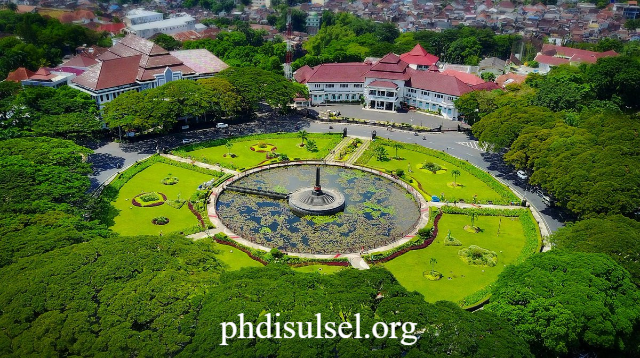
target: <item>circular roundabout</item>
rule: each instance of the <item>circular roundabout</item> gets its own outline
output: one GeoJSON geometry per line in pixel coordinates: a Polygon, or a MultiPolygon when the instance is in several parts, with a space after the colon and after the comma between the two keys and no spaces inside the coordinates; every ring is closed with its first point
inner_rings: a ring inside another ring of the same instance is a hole
{"type": "Polygon", "coordinates": [[[244,173],[226,185],[214,204],[218,218],[229,230],[252,243],[293,253],[323,254],[354,253],[372,249],[393,243],[414,230],[420,218],[420,205],[417,197],[395,181],[372,170],[331,165],[322,165],[295,163],[287,165],[272,167],[244,173]]]}

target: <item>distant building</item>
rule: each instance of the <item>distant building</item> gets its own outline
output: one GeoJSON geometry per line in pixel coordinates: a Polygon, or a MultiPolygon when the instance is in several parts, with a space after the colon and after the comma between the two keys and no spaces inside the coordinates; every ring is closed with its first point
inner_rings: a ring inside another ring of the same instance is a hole
{"type": "Polygon", "coordinates": [[[35,72],[29,70],[23,67],[21,67],[16,70],[8,74],[7,81],[19,82],[24,86],[40,86],[56,88],[65,85],[67,85],[70,80],[75,77],[75,74],[71,72],[66,72],[59,70],[53,70],[42,68],[35,72]]]}
{"type": "Polygon", "coordinates": [[[539,65],[539,71],[545,73],[549,71],[551,67],[557,66],[563,64],[596,63],[599,58],[616,56],[619,54],[612,50],[604,52],[596,52],[548,44],[544,44],[541,51],[536,55],[535,60],[539,65]]]}
{"type": "Polygon", "coordinates": [[[163,14],[158,12],[143,10],[145,9],[136,9],[128,12],[124,19],[124,23],[128,26],[137,25],[146,23],[159,21],[163,20],[163,14]]]}
{"type": "Polygon", "coordinates": [[[315,35],[319,30],[321,23],[321,21],[322,17],[316,12],[309,12],[307,17],[306,19],[306,23],[307,33],[310,35],[315,35]]]}
{"type": "Polygon", "coordinates": [[[428,53],[420,44],[416,44],[416,46],[409,52],[401,55],[400,59],[408,63],[411,68],[419,70],[428,70],[432,66],[437,66],[439,59],[437,56],[428,53]]]}
{"type": "Polygon", "coordinates": [[[169,52],[152,42],[134,35],[127,35],[116,44],[97,57],[98,63],[90,67],[83,73],[72,80],[70,86],[89,94],[96,100],[97,105],[101,107],[121,94],[130,90],[140,91],[160,86],[174,80],[207,78],[228,67],[224,62],[206,50],[190,50],[169,52]]]}
{"type": "Polygon", "coordinates": [[[159,21],[149,22],[133,25],[127,27],[125,32],[144,38],[149,38],[156,34],[161,33],[170,35],[176,33],[188,31],[197,29],[195,28],[196,22],[194,18],[188,15],[181,16],[159,21]]]}

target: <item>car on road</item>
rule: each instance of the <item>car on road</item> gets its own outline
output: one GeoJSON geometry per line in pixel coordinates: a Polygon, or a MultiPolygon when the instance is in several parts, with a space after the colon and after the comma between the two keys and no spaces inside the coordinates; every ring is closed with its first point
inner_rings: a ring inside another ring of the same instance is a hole
{"type": "Polygon", "coordinates": [[[518,170],[516,173],[517,177],[522,180],[527,180],[528,178],[528,176],[526,172],[522,170],[518,170]]]}
{"type": "Polygon", "coordinates": [[[229,126],[228,124],[224,123],[217,123],[216,126],[216,128],[228,128],[229,126]]]}
{"type": "Polygon", "coordinates": [[[194,141],[194,139],[182,139],[182,143],[185,144],[186,144],[190,143],[194,141]]]}

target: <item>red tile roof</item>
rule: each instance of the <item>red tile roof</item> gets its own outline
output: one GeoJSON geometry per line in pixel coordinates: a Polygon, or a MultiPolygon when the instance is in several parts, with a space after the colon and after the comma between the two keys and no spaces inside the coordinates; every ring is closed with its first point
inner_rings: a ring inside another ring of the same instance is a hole
{"type": "Polygon", "coordinates": [[[446,75],[439,73],[427,71],[411,70],[411,78],[407,86],[420,89],[456,96],[460,96],[473,90],[470,86],[461,81],[455,77],[446,75]]]}
{"type": "Polygon", "coordinates": [[[62,64],[62,66],[71,67],[76,67],[85,68],[89,67],[98,63],[98,61],[82,54],[73,57],[67,61],[62,64]]]}
{"type": "Polygon", "coordinates": [[[550,44],[544,44],[541,51],[541,55],[552,56],[558,56],[565,57],[569,58],[571,62],[582,62],[595,63],[598,58],[607,57],[611,57],[616,56],[619,54],[612,50],[605,52],[597,52],[554,45],[550,44]]]}
{"type": "Polygon", "coordinates": [[[80,76],[77,77],[71,81],[83,87],[94,90],[98,90],[135,83],[138,72],[141,55],[105,60],[92,67],[80,76]]]}
{"type": "Polygon", "coordinates": [[[52,74],[48,70],[43,67],[42,67],[33,75],[29,77],[30,80],[49,81],[56,77],[56,75],[52,74]]]}
{"type": "Polygon", "coordinates": [[[501,75],[496,78],[496,82],[498,86],[503,87],[506,85],[513,83],[522,83],[526,80],[526,76],[513,73],[506,73],[508,74],[501,75]]]}
{"type": "Polygon", "coordinates": [[[557,66],[562,64],[566,64],[570,63],[570,60],[558,57],[551,56],[540,54],[539,54],[535,57],[535,61],[541,64],[545,64],[553,66],[557,66]]]}
{"type": "Polygon", "coordinates": [[[371,68],[371,64],[357,63],[330,63],[328,64],[324,64],[311,68],[307,66],[300,68],[296,73],[296,80],[301,79],[300,83],[347,83],[351,82],[360,83],[364,82],[364,74],[371,68]]]}
{"type": "Polygon", "coordinates": [[[465,83],[469,85],[476,85],[486,82],[483,80],[479,77],[475,75],[466,73],[464,72],[452,70],[446,70],[442,72],[442,74],[455,77],[465,83]]]}
{"type": "Polygon", "coordinates": [[[171,51],[170,54],[182,62],[187,66],[199,73],[203,74],[208,73],[217,73],[229,67],[229,66],[206,49],[196,49],[192,50],[171,51]]]}
{"type": "Polygon", "coordinates": [[[6,79],[7,81],[20,82],[23,80],[26,80],[35,73],[23,67],[20,67],[14,71],[9,73],[6,79]]]}
{"type": "Polygon", "coordinates": [[[101,32],[104,31],[109,32],[113,34],[117,34],[121,32],[126,26],[124,23],[106,23],[108,24],[103,24],[98,27],[97,31],[101,32]]]}
{"type": "Polygon", "coordinates": [[[377,87],[388,88],[392,88],[394,89],[398,87],[395,83],[387,81],[379,81],[377,80],[372,82],[367,86],[370,87],[377,87]]]}
{"type": "MultiPolygon", "coordinates": [[[[156,68],[149,68],[147,69],[143,68],[139,68],[137,74],[137,80],[142,81],[154,80],[155,79],[154,75],[164,73],[167,67],[158,67],[156,68]]],[[[186,75],[195,74],[195,71],[189,67],[183,64],[173,66],[167,66],[173,71],[181,71],[182,75],[186,75]]]]}
{"type": "Polygon", "coordinates": [[[472,85],[471,87],[474,91],[477,90],[487,90],[489,91],[499,89],[501,88],[495,83],[493,82],[483,82],[483,83],[475,85],[472,85]]]}
{"type": "Polygon", "coordinates": [[[436,56],[428,53],[420,44],[416,44],[416,46],[410,51],[401,55],[400,59],[410,64],[429,66],[436,64],[440,59],[436,56]]]}
{"type": "Polygon", "coordinates": [[[365,75],[366,78],[376,78],[398,80],[408,80],[409,76],[407,72],[408,64],[400,59],[400,57],[392,53],[385,56],[379,61],[371,67],[371,68],[365,75]]]}

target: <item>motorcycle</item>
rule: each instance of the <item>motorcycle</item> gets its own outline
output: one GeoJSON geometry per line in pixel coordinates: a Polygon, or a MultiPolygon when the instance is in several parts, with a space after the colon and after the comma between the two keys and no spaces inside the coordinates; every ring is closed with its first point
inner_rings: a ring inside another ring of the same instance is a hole
{"type": "Polygon", "coordinates": [[[414,132],[414,136],[418,136],[420,135],[416,132],[414,132]]]}
{"type": "Polygon", "coordinates": [[[421,139],[426,140],[427,139],[426,136],[422,136],[424,137],[421,139]]]}

